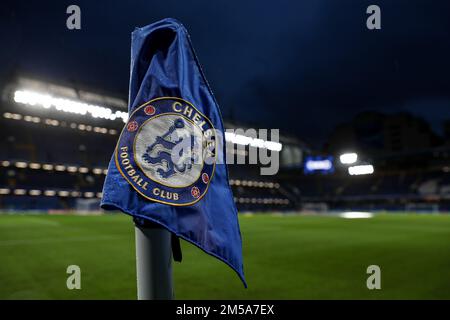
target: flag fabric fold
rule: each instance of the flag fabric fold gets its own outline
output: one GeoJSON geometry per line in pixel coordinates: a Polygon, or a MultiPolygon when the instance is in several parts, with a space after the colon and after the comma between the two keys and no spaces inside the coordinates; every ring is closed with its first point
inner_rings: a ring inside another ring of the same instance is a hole
{"type": "Polygon", "coordinates": [[[131,57],[131,68],[129,94],[129,119],[122,132],[109,165],[103,189],[101,207],[108,210],[119,210],[134,217],[156,223],[229,265],[239,276],[246,287],[243,270],[242,243],[238,220],[237,211],[229,184],[225,156],[224,130],[219,108],[205,77],[195,53],[188,33],[182,24],[173,19],[165,19],[132,32],[131,57]],[[207,148],[198,153],[193,149],[186,153],[177,149],[178,144],[187,140],[207,148]],[[222,134],[213,137],[222,141],[207,142],[214,129],[222,134]],[[183,161],[174,160],[173,154],[180,154],[183,161]],[[212,157],[213,161],[205,161],[205,155],[212,157]]]}

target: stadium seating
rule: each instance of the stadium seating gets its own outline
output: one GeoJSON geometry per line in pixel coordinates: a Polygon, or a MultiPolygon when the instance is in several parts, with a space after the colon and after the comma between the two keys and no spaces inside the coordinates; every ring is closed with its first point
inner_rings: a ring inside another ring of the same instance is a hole
{"type": "MultiPolygon", "coordinates": [[[[66,114],[51,114],[51,119],[43,112],[38,110],[22,108],[12,104],[2,105],[2,117],[0,121],[0,208],[10,210],[69,210],[76,207],[79,199],[100,198],[106,170],[123,124],[121,120],[113,121],[87,118],[80,115],[66,114]]],[[[450,206],[450,170],[446,166],[448,159],[448,152],[422,151],[416,154],[400,155],[392,158],[376,159],[376,172],[371,175],[349,176],[345,170],[338,169],[332,174],[316,174],[306,175],[298,168],[284,168],[275,177],[264,177],[259,174],[259,167],[254,165],[229,165],[230,182],[238,209],[244,211],[298,210],[306,204],[326,204],[327,208],[337,210],[345,208],[380,210],[403,210],[408,203],[438,204],[440,208],[448,210],[450,206]]]]}

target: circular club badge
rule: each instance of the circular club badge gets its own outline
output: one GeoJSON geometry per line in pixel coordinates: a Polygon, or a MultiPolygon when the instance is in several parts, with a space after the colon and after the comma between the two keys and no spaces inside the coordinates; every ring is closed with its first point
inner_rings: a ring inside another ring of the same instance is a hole
{"type": "Polygon", "coordinates": [[[171,205],[184,206],[194,204],[205,195],[214,174],[216,159],[216,154],[214,136],[214,128],[210,120],[199,111],[190,103],[182,99],[173,97],[162,97],[150,101],[137,108],[131,115],[121,134],[116,148],[115,157],[116,164],[121,174],[136,191],[146,198],[154,201],[171,205]]]}

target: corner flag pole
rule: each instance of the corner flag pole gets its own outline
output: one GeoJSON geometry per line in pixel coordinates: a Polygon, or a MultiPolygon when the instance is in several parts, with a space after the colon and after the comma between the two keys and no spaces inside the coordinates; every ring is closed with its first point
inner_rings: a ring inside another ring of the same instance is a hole
{"type": "Polygon", "coordinates": [[[138,300],[173,300],[172,258],[171,234],[168,230],[153,223],[146,222],[142,224],[135,223],[136,258],[137,272],[137,286],[138,300]]]}

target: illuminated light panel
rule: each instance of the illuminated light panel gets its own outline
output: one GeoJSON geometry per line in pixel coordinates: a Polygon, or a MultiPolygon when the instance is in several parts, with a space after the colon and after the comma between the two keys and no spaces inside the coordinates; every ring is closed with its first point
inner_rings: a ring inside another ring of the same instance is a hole
{"type": "Polygon", "coordinates": [[[60,124],[58,120],[52,119],[45,119],[44,123],[47,125],[52,126],[59,126],[60,124]]]}
{"type": "Polygon", "coordinates": [[[277,204],[282,205],[289,204],[290,201],[288,199],[274,198],[242,198],[244,197],[236,198],[235,196],[234,201],[238,203],[255,204],[277,204]]]}
{"type": "Polygon", "coordinates": [[[49,164],[45,164],[41,167],[45,170],[53,170],[53,165],[49,164]]]}
{"type": "Polygon", "coordinates": [[[332,169],[333,168],[333,164],[331,160],[329,159],[311,159],[306,161],[305,166],[307,170],[311,172],[316,171],[328,171],[332,169]]]}
{"type": "Polygon", "coordinates": [[[83,102],[60,97],[55,97],[46,93],[27,90],[23,89],[14,91],[14,101],[17,103],[41,107],[45,109],[53,108],[58,111],[83,115],[88,115],[94,118],[98,118],[107,119],[112,121],[119,118],[125,123],[128,119],[128,112],[118,111],[113,112],[110,108],[86,103],[83,102]]]}
{"type": "MultiPolygon", "coordinates": [[[[52,170],[61,171],[59,172],[65,171],[73,173],[78,172],[83,173],[87,173],[91,170],[86,167],[79,167],[72,165],[67,166],[63,165],[57,165],[41,163],[29,162],[22,161],[18,161],[13,164],[18,168],[26,168],[28,167],[32,169],[42,169],[47,171],[52,170]]],[[[106,168],[92,168],[93,173],[99,175],[103,174],[106,175],[108,171],[106,168]]],[[[10,161],[5,160],[0,162],[1,166],[7,167],[11,165],[10,161]]]]}
{"type": "Polygon", "coordinates": [[[340,217],[348,219],[356,219],[367,218],[371,218],[374,216],[373,213],[367,212],[356,212],[350,211],[352,212],[344,212],[338,215],[340,216],[340,217]]]}
{"type": "Polygon", "coordinates": [[[356,166],[353,166],[348,168],[348,173],[351,175],[363,175],[372,174],[374,173],[374,169],[373,165],[360,165],[356,166]]]}
{"type": "Polygon", "coordinates": [[[230,132],[225,132],[225,140],[239,145],[249,145],[253,147],[261,148],[265,148],[272,151],[281,151],[282,149],[282,144],[278,142],[272,141],[267,141],[262,139],[254,138],[243,135],[237,134],[230,132]]]}
{"type": "MultiPolygon", "coordinates": [[[[19,114],[11,113],[7,112],[3,114],[4,118],[18,120],[24,120],[28,122],[39,123],[41,122],[41,118],[27,115],[23,116],[19,114]]],[[[81,131],[92,131],[93,127],[90,125],[72,123],[68,126],[72,129],[77,129],[81,131]]],[[[62,123],[55,119],[51,119],[47,118],[42,120],[45,125],[52,126],[60,126],[67,127],[66,123],[62,123]]],[[[98,129],[94,131],[100,134],[104,134],[108,133],[112,135],[116,135],[118,130],[113,129],[109,129],[101,127],[95,127],[98,129]]]]}
{"type": "MultiPolygon", "coordinates": [[[[28,194],[32,196],[38,196],[43,195],[48,196],[52,196],[69,197],[67,196],[76,197],[80,197],[84,194],[78,191],[56,190],[45,190],[33,189],[28,191],[28,194]]],[[[90,192],[85,192],[84,197],[88,198],[92,198],[96,196],[98,198],[102,198],[102,192],[96,192],[98,193],[90,192]]],[[[28,190],[23,189],[14,189],[12,192],[15,195],[26,195],[28,190]]],[[[7,188],[0,188],[0,195],[6,195],[11,194],[11,189],[7,188]]]]}
{"type": "Polygon", "coordinates": [[[88,168],[84,167],[79,167],[78,170],[80,173],[87,173],[89,171],[88,168]]]}
{"type": "Polygon", "coordinates": [[[243,186],[253,187],[266,188],[278,188],[281,186],[277,183],[270,182],[256,181],[240,180],[230,179],[229,182],[231,186],[235,185],[238,186],[242,185],[243,186]]]}
{"type": "Polygon", "coordinates": [[[16,162],[15,165],[17,168],[25,168],[29,165],[25,162],[16,162]]]}
{"type": "Polygon", "coordinates": [[[54,196],[56,195],[56,191],[52,190],[45,190],[44,193],[45,196],[54,196]]]}
{"type": "Polygon", "coordinates": [[[33,196],[37,196],[41,195],[42,191],[40,190],[31,190],[30,189],[29,194],[33,196]]]}
{"type": "Polygon", "coordinates": [[[41,167],[42,166],[38,163],[30,163],[29,166],[31,169],[40,169],[41,167]]]}
{"type": "Polygon", "coordinates": [[[24,189],[15,189],[14,192],[15,195],[24,195],[26,194],[26,190],[24,189]]]}
{"type": "Polygon", "coordinates": [[[69,191],[60,191],[59,190],[58,195],[62,197],[66,197],[69,196],[69,191]]]}
{"type": "Polygon", "coordinates": [[[358,155],[355,153],[345,153],[341,155],[340,155],[339,159],[342,164],[352,164],[356,163],[358,159],[358,155]]]}
{"type": "Polygon", "coordinates": [[[31,122],[38,123],[42,120],[38,117],[31,116],[29,115],[25,115],[24,117],[23,115],[23,120],[27,122],[31,122]]]}

